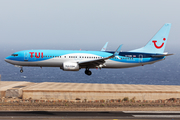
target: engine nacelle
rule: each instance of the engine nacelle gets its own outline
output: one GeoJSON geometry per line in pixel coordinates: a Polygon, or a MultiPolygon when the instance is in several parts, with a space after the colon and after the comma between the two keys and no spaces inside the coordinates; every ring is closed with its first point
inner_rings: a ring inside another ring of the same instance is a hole
{"type": "Polygon", "coordinates": [[[63,69],[65,71],[79,71],[80,67],[79,69],[79,64],[77,63],[66,62],[64,63],[63,64],[63,68],[60,69],[63,69]]]}

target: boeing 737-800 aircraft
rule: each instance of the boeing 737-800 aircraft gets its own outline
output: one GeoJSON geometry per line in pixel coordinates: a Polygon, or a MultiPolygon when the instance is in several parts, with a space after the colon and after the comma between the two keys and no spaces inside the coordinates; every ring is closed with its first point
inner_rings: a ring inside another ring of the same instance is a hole
{"type": "Polygon", "coordinates": [[[170,31],[171,25],[170,23],[166,23],[157,33],[144,47],[126,52],[120,52],[122,45],[120,45],[118,49],[115,52],[111,51],[106,51],[107,43],[105,45],[102,49],[101,51],[85,51],[63,50],[26,50],[17,52],[12,54],[12,55],[5,58],[5,61],[14,65],[21,68],[20,73],[24,72],[22,68],[25,66],[42,67],[61,67],[59,68],[65,71],[78,71],[83,68],[85,68],[85,74],[90,75],[92,74],[90,70],[88,69],[95,68],[127,68],[131,67],[142,66],[148,64],[152,64],[158,61],[164,60],[166,56],[173,55],[171,54],[164,53],[164,51],[168,37],[170,31]]]}

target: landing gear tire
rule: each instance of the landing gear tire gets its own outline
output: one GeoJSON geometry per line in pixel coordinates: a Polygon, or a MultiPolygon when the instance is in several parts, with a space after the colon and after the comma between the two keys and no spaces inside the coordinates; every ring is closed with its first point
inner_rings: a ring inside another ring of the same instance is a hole
{"type": "Polygon", "coordinates": [[[21,68],[20,72],[23,73],[23,70],[21,68]]]}
{"type": "Polygon", "coordinates": [[[89,76],[93,73],[92,72],[88,70],[85,70],[85,74],[89,76]]]}

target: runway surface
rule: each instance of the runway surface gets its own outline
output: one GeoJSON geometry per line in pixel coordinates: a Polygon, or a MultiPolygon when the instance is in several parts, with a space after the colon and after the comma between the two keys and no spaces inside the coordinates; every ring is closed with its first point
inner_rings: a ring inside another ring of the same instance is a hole
{"type": "Polygon", "coordinates": [[[125,120],[130,119],[139,120],[137,119],[146,120],[150,120],[154,119],[163,120],[179,120],[180,118],[180,112],[178,111],[128,111],[110,112],[103,112],[105,111],[99,112],[86,112],[84,111],[76,112],[62,111],[64,112],[58,111],[0,111],[0,120],[8,120],[12,119],[17,120],[24,120],[22,119],[31,120],[29,119],[38,120],[42,119],[45,120],[50,120],[48,119],[55,120],[82,120],[80,119],[87,120],[125,120]]]}

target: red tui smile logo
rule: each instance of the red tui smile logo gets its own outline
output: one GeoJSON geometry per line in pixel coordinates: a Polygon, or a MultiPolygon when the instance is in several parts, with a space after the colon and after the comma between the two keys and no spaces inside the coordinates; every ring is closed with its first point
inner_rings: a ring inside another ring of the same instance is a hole
{"type": "MultiPolygon", "coordinates": [[[[155,40],[153,41],[151,42],[153,42],[155,47],[158,49],[162,48],[164,44],[163,42],[160,46],[157,46],[156,42],[158,41],[155,40]]],[[[166,39],[167,38],[163,38],[164,42],[166,39]]]]}

